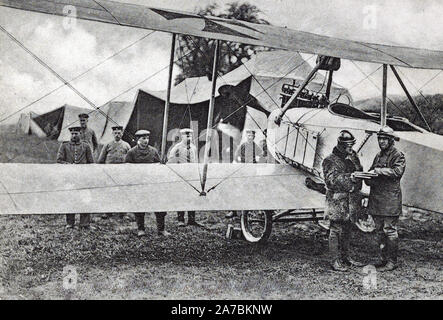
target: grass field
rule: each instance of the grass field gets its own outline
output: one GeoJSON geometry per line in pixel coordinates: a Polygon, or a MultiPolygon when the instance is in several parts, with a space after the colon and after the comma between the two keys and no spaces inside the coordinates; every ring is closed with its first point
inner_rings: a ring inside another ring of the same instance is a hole
{"type": "MultiPolygon", "coordinates": [[[[377,274],[377,289],[366,290],[363,286],[364,273],[359,268],[343,274],[330,271],[328,261],[326,232],[314,223],[276,224],[268,243],[262,246],[252,245],[243,241],[225,239],[227,222],[222,212],[197,213],[197,219],[204,227],[178,227],[175,213],[167,214],[166,225],[172,236],[167,238],[158,237],[155,232],[155,220],[153,215],[147,215],[147,236],[139,239],[135,234],[135,222],[114,217],[105,221],[95,215],[96,231],[64,230],[65,217],[61,215],[19,216],[0,215],[0,299],[377,299],[443,299],[443,247],[442,243],[443,225],[442,215],[406,208],[399,224],[400,244],[400,268],[390,273],[377,274]],[[65,290],[66,266],[77,272],[76,285],[70,290],[65,290]]],[[[0,136],[2,162],[54,162],[58,143],[15,134],[14,130],[2,130],[0,136]]],[[[369,264],[375,256],[376,250],[373,235],[354,230],[352,242],[353,256],[369,264]]],[[[228,221],[238,226],[239,221],[228,221]]]]}

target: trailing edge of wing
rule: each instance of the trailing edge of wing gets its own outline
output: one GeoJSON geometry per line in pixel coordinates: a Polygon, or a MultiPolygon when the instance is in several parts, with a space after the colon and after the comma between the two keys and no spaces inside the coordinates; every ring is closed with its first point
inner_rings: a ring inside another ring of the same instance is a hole
{"type": "Polygon", "coordinates": [[[48,214],[126,212],[184,211],[192,210],[205,211],[276,209],[319,209],[324,207],[324,196],[307,188],[304,184],[306,174],[286,165],[262,164],[209,164],[207,184],[208,188],[218,185],[202,197],[195,189],[200,190],[199,164],[179,164],[171,165],[149,164],[99,164],[77,165],[45,164],[0,164],[0,214],[48,214]]]}
{"type": "Polygon", "coordinates": [[[443,52],[439,51],[361,42],[341,39],[279,27],[211,17],[205,17],[194,14],[162,9],[149,8],[145,6],[121,3],[112,1],[94,0],[0,0],[0,5],[13,8],[63,16],[67,15],[64,11],[68,5],[75,6],[77,18],[120,25],[161,31],[256,45],[337,57],[345,59],[394,65],[406,67],[430,69],[443,69],[443,52]]]}

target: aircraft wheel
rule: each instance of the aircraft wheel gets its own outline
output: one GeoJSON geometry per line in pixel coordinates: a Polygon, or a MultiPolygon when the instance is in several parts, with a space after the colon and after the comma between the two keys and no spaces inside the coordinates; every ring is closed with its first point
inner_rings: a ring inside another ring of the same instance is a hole
{"type": "Polygon", "coordinates": [[[241,227],[242,233],[244,237],[248,242],[255,243],[265,243],[269,237],[271,233],[272,229],[272,211],[267,211],[259,210],[257,211],[241,211],[241,227]]]}

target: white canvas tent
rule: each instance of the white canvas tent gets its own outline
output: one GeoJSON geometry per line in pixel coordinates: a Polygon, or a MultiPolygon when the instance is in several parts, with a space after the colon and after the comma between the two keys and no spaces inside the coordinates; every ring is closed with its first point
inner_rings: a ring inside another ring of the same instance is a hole
{"type": "Polygon", "coordinates": [[[88,126],[95,131],[96,135],[100,139],[109,121],[111,126],[114,125],[108,116],[109,112],[112,116],[116,113],[115,110],[131,110],[131,103],[127,102],[111,102],[101,107],[99,111],[91,109],[78,107],[66,104],[49,112],[39,115],[32,112],[21,114],[20,118],[17,124],[17,131],[29,134],[34,134],[40,137],[50,137],[59,141],[65,141],[69,140],[70,136],[68,127],[79,125],[79,120],[78,115],[81,113],[87,113],[89,116],[88,126]]]}
{"type": "Polygon", "coordinates": [[[30,129],[30,113],[21,113],[18,121],[16,125],[16,132],[26,134],[31,134],[30,129]]]}
{"type": "MultiPolygon", "coordinates": [[[[259,52],[241,66],[217,79],[216,94],[216,109],[215,113],[217,116],[217,108],[222,104],[225,110],[218,110],[219,118],[226,119],[226,116],[231,116],[227,120],[240,130],[247,128],[262,129],[257,131],[257,139],[261,139],[260,131],[266,128],[267,115],[281,105],[280,96],[282,85],[295,83],[297,85],[301,84],[311,71],[312,67],[299,53],[280,50],[273,51],[259,52]],[[222,101],[220,88],[230,88],[233,93],[229,103],[222,101]],[[235,111],[245,103],[244,112],[235,111]],[[241,121],[229,121],[233,118],[242,117],[241,121]]],[[[211,89],[211,81],[205,76],[186,79],[171,89],[171,112],[181,111],[180,106],[189,106],[194,113],[199,113],[201,107],[208,108],[211,89]]],[[[333,82],[331,87],[330,100],[333,101],[338,99],[352,103],[352,98],[347,89],[333,82]]],[[[136,104],[143,104],[143,100],[151,100],[145,97],[150,95],[162,101],[166,99],[166,91],[152,91],[147,88],[141,88],[136,99],[136,104]]],[[[326,78],[318,72],[306,87],[314,92],[325,93],[326,89],[326,78]]],[[[202,117],[199,128],[204,130],[206,118],[202,117]]],[[[189,126],[188,121],[182,124],[189,126]]]]}
{"type": "Polygon", "coordinates": [[[19,133],[31,135],[32,134],[42,138],[47,136],[45,132],[40,127],[33,119],[34,118],[38,116],[38,115],[32,112],[28,112],[30,113],[21,113],[18,121],[16,127],[16,132],[19,133]]]}
{"type": "MultiPolygon", "coordinates": [[[[299,53],[280,50],[273,51],[259,52],[241,66],[217,79],[216,96],[220,95],[219,88],[228,85],[235,86],[250,78],[251,82],[249,93],[257,99],[262,107],[270,112],[279,107],[279,99],[281,88],[284,83],[291,83],[294,79],[296,84],[300,84],[308,75],[312,69],[310,65],[299,53]]],[[[188,78],[173,88],[171,92],[171,103],[180,104],[195,104],[210,100],[211,84],[207,77],[195,77],[193,78],[188,78]]],[[[326,89],[325,77],[317,73],[307,87],[309,89],[317,92],[324,93],[326,89]]],[[[331,102],[340,96],[347,96],[352,99],[347,89],[333,82],[331,90],[331,102]]],[[[166,91],[152,91],[147,88],[141,88],[141,90],[165,101],[166,91]]]]}
{"type": "MultiPolygon", "coordinates": [[[[246,127],[252,127],[256,124],[250,121],[251,114],[255,113],[254,120],[261,126],[266,127],[266,116],[280,105],[279,99],[282,85],[286,83],[301,83],[313,68],[297,53],[279,50],[268,52],[259,52],[243,65],[217,79],[217,84],[215,110],[215,120],[226,119],[235,127],[242,131],[246,127]],[[223,87],[229,90],[218,90],[223,87]]],[[[133,134],[140,129],[149,129],[151,133],[151,142],[158,147],[160,146],[166,91],[153,91],[146,88],[140,88],[137,93],[133,102],[111,102],[104,106],[99,111],[77,107],[65,104],[61,107],[42,115],[30,115],[29,122],[34,123],[38,127],[31,133],[36,133],[40,130],[39,135],[51,136],[59,141],[65,141],[69,139],[68,127],[78,123],[78,114],[84,112],[90,114],[89,125],[95,132],[101,145],[112,140],[112,126],[119,125],[125,127],[125,140],[133,144],[133,134]]],[[[171,89],[171,105],[168,125],[168,129],[189,127],[192,121],[197,124],[200,131],[206,128],[207,114],[211,88],[211,83],[207,77],[196,77],[187,79],[171,89]]],[[[309,84],[308,89],[315,91],[322,92],[326,91],[325,79],[321,74],[317,74],[309,84]]],[[[351,97],[345,88],[333,83],[331,90],[331,98],[343,96],[351,97]]],[[[21,122],[26,122],[24,117],[21,122]]]]}

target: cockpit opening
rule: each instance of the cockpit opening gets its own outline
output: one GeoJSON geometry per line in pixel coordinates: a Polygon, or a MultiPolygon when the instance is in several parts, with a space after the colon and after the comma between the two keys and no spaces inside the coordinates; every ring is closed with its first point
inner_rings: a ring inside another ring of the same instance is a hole
{"type": "MultiPolygon", "coordinates": [[[[380,123],[380,113],[368,113],[358,109],[350,105],[345,104],[341,103],[334,103],[329,106],[329,111],[334,114],[350,118],[359,119],[369,120],[375,122],[380,123]]],[[[394,131],[408,131],[423,132],[415,126],[410,123],[407,119],[399,117],[393,116],[388,115],[387,120],[387,125],[391,127],[394,131]]]]}

